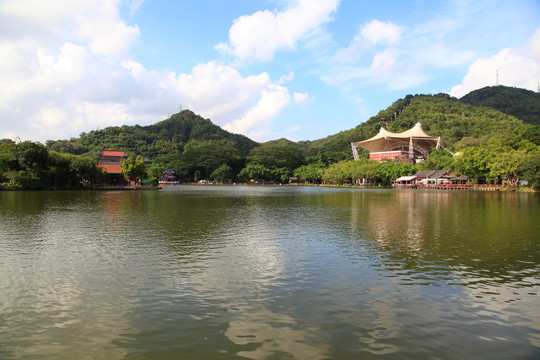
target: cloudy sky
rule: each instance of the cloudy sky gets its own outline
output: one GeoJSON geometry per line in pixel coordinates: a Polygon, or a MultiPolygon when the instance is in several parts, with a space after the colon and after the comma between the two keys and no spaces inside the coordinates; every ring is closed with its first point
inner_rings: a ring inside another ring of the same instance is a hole
{"type": "Polygon", "coordinates": [[[500,84],[537,90],[540,79],[540,0],[473,0],[419,1],[307,0],[0,0],[0,138],[40,141],[78,137],[80,133],[120,125],[148,125],[163,120],[182,109],[189,109],[231,132],[243,134],[259,142],[284,137],[295,141],[318,139],[354,127],[408,94],[433,94],[444,92],[460,97],[475,89],[496,84],[498,71],[500,84]]]}

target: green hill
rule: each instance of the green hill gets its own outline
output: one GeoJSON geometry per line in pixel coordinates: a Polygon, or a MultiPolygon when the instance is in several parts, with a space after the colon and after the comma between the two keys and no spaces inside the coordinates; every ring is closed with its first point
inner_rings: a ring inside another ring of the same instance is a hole
{"type": "Polygon", "coordinates": [[[463,102],[446,94],[438,94],[436,95],[407,95],[404,99],[400,99],[365,122],[352,129],[314,141],[302,142],[308,155],[313,155],[319,152],[339,152],[350,153],[350,143],[364,140],[375,135],[382,126],[393,132],[401,132],[409,129],[420,121],[425,132],[432,136],[441,136],[443,146],[450,149],[458,148],[469,142],[471,138],[480,139],[494,134],[507,135],[524,122],[514,117],[491,108],[469,104],[463,102]]]}
{"type": "Polygon", "coordinates": [[[130,154],[142,155],[151,159],[161,155],[167,155],[173,153],[182,154],[187,144],[191,147],[210,142],[233,145],[244,157],[250,150],[259,144],[243,135],[232,134],[224,130],[207,119],[202,118],[189,110],[185,110],[153,125],[145,126],[132,126],[110,127],[100,130],[91,131],[87,133],[82,133],[78,139],[54,141],[47,141],[47,146],[53,151],[77,154],[86,154],[97,158],[102,149],[114,149],[123,150],[130,154]]]}
{"type": "Polygon", "coordinates": [[[536,125],[540,125],[540,93],[535,92],[528,90],[519,88],[502,86],[492,86],[476,90],[471,92],[460,99],[464,103],[489,107],[522,120],[526,123],[536,125]]]}
{"type": "MultiPolygon", "coordinates": [[[[295,144],[301,147],[307,157],[316,156],[319,152],[327,155],[331,162],[350,158],[351,152],[350,143],[364,140],[375,135],[382,125],[392,132],[406,131],[419,121],[427,134],[442,137],[443,146],[452,150],[470,144],[472,140],[484,139],[494,135],[507,135],[524,122],[537,125],[540,114],[540,95],[527,90],[500,86],[480,89],[472,92],[459,100],[446,94],[428,95],[410,95],[398,100],[366,121],[351,129],[313,141],[301,141],[294,143],[286,139],[281,139],[270,141],[264,144],[295,144]]],[[[187,144],[192,147],[201,143],[231,144],[244,158],[252,148],[261,145],[245,136],[230,133],[188,110],[185,110],[153,125],[110,127],[81,134],[77,139],[54,141],[47,141],[47,145],[51,150],[75,154],[84,154],[96,157],[102,149],[121,149],[129,153],[142,155],[151,158],[173,154],[182,154],[187,144]]]]}
{"type": "MultiPolygon", "coordinates": [[[[446,94],[426,95],[410,95],[398,100],[354,128],[318,140],[293,142],[283,138],[260,144],[244,136],[230,133],[188,110],[183,111],[153,125],[110,127],[81,134],[79,138],[59,141],[47,141],[48,149],[56,152],[87,156],[97,159],[103,149],[123,150],[129,155],[141,155],[151,160],[156,174],[166,168],[172,169],[185,181],[195,181],[199,179],[230,178],[270,179],[281,182],[288,179],[295,169],[305,163],[305,170],[323,170],[308,168],[312,165],[327,167],[342,160],[351,160],[351,142],[358,142],[372,137],[383,127],[392,132],[400,132],[410,129],[419,121],[427,134],[441,137],[443,147],[455,151],[488,144],[492,138],[504,139],[506,147],[512,145],[526,152],[540,144],[540,127],[533,122],[534,118],[530,117],[527,121],[535,124],[526,124],[520,119],[488,106],[475,104],[497,98],[498,104],[509,103],[521,105],[506,108],[519,115],[518,109],[529,109],[533,115],[538,102],[538,95],[525,90],[497,87],[493,96],[492,88],[479,89],[461,101],[446,94]]],[[[360,156],[367,159],[367,152],[360,149],[360,156]]]]}

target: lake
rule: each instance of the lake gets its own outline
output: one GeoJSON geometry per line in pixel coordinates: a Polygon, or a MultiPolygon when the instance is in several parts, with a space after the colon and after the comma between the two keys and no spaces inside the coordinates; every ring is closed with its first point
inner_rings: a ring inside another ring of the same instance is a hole
{"type": "Polygon", "coordinates": [[[540,359],[540,195],[519,193],[382,190],[281,186],[173,186],[157,191],[0,192],[0,359],[469,359],[540,359]]]}

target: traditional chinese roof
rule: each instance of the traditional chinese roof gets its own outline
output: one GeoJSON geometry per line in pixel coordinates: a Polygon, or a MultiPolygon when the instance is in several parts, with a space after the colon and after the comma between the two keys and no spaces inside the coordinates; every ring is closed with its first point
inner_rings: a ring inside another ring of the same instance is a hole
{"type": "Polygon", "coordinates": [[[125,151],[103,150],[99,160],[98,167],[105,169],[108,174],[118,174],[122,173],[121,160],[125,158],[125,151]]]}
{"type": "Polygon", "coordinates": [[[428,170],[424,171],[420,171],[415,174],[415,176],[419,179],[436,179],[444,177],[449,175],[452,171],[450,170],[428,170]]]}
{"type": "Polygon", "coordinates": [[[105,169],[108,174],[118,174],[122,173],[122,170],[121,165],[108,165],[100,164],[99,167],[105,169]]]}
{"type": "Polygon", "coordinates": [[[123,157],[125,156],[125,152],[123,151],[105,150],[103,150],[101,156],[106,156],[119,157],[123,157]]]}

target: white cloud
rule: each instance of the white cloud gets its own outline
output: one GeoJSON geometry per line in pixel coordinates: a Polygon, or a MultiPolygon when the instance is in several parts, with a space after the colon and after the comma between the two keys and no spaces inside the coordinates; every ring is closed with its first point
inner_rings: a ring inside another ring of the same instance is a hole
{"type": "Polygon", "coordinates": [[[290,102],[290,96],[286,88],[276,85],[272,85],[261,91],[260,97],[256,105],[252,107],[242,116],[231,123],[224,126],[224,129],[234,133],[242,133],[254,139],[260,140],[265,139],[265,135],[269,132],[268,127],[270,120],[277,115],[281,110],[285,106],[290,102]]]}
{"type": "Polygon", "coordinates": [[[391,49],[387,49],[384,51],[376,54],[373,58],[372,65],[371,63],[370,69],[375,73],[379,74],[393,71],[396,67],[397,61],[397,51],[391,49]]]}
{"type": "Polygon", "coordinates": [[[450,94],[459,98],[474,90],[487,86],[492,86],[496,84],[498,70],[500,85],[513,86],[533,90],[537,90],[538,79],[540,79],[540,29],[538,29],[529,43],[524,48],[506,48],[501,50],[490,58],[481,58],[476,60],[469,68],[467,73],[460,84],[452,87],[450,94]]]}
{"type": "Polygon", "coordinates": [[[358,31],[350,45],[337,51],[333,57],[328,69],[321,77],[326,83],[346,92],[348,96],[361,102],[361,97],[356,92],[364,86],[381,85],[387,89],[394,90],[401,90],[425,82],[426,76],[421,73],[423,63],[406,52],[408,44],[402,44],[406,28],[389,21],[373,20],[359,27],[358,31]]]}
{"type": "MultiPolygon", "coordinates": [[[[176,74],[169,71],[152,71],[128,56],[128,50],[139,37],[139,27],[125,23],[119,16],[120,1],[51,1],[45,6],[43,2],[28,0],[8,0],[0,4],[0,82],[0,138],[20,136],[23,140],[44,141],[48,139],[64,139],[102,127],[136,123],[143,125],[154,123],[177,111],[180,105],[211,119],[215,123],[233,132],[252,136],[257,140],[266,134],[273,118],[288,104],[304,102],[309,98],[307,94],[296,94],[292,96],[283,84],[294,79],[292,71],[274,82],[266,72],[244,77],[234,68],[212,61],[196,65],[190,73],[176,74]]],[[[140,1],[135,0],[130,3],[132,9],[140,8],[140,1]]]]}
{"type": "Polygon", "coordinates": [[[225,129],[234,133],[240,133],[251,137],[257,140],[261,140],[270,124],[271,120],[287,105],[292,101],[288,89],[280,85],[283,79],[273,82],[267,73],[245,77],[241,76],[235,68],[212,61],[205,64],[196,65],[190,74],[181,74],[178,78],[178,85],[182,101],[187,107],[208,118],[225,129]]]}
{"type": "Polygon", "coordinates": [[[121,124],[166,112],[162,99],[155,95],[159,89],[158,82],[170,74],[152,74],[154,81],[146,81],[147,88],[134,85],[146,79],[136,75],[134,69],[122,66],[122,59],[126,58],[129,47],[139,38],[139,27],[126,24],[120,17],[119,8],[121,0],[105,1],[82,1],[60,0],[51,1],[17,0],[7,0],[0,3],[0,102],[0,137],[19,136],[23,139],[43,141],[47,139],[65,138],[78,135],[82,131],[89,131],[99,126],[121,124]],[[141,103],[147,104],[145,111],[139,112],[141,103]]]}
{"type": "Polygon", "coordinates": [[[295,103],[300,104],[306,104],[311,102],[314,100],[306,93],[301,93],[295,92],[293,95],[293,96],[295,103]]]}
{"type": "Polygon", "coordinates": [[[97,54],[120,56],[125,54],[131,44],[138,40],[140,33],[139,27],[127,25],[120,17],[119,8],[122,0],[99,0],[95,1],[87,0],[76,1],[66,0],[43,1],[35,0],[5,0],[0,5],[0,39],[17,40],[26,46],[38,45],[44,47],[56,45],[65,42],[72,42],[82,44],[88,44],[90,49],[97,54]]]}
{"type": "Polygon", "coordinates": [[[335,12],[339,4],[339,0],[320,0],[315,3],[309,0],[299,0],[295,7],[291,7],[284,11],[259,11],[251,15],[242,16],[235,20],[229,31],[229,42],[217,44],[215,48],[242,60],[268,62],[273,60],[276,52],[282,50],[291,50],[295,48],[298,41],[317,28],[322,24],[331,20],[331,14],[335,12]]]}
{"type": "Polygon", "coordinates": [[[394,45],[398,43],[401,37],[402,31],[403,33],[405,27],[399,26],[392,22],[383,22],[378,20],[374,20],[369,23],[365,25],[361,28],[360,33],[355,39],[355,41],[367,42],[373,45],[381,43],[385,43],[390,45],[394,45]]]}
{"type": "Polygon", "coordinates": [[[374,48],[387,47],[395,47],[399,45],[402,35],[406,28],[391,22],[383,22],[379,20],[372,20],[372,21],[359,27],[359,29],[352,42],[349,46],[338,50],[334,58],[335,61],[345,63],[358,61],[362,57],[369,53],[370,50],[374,48]]]}

